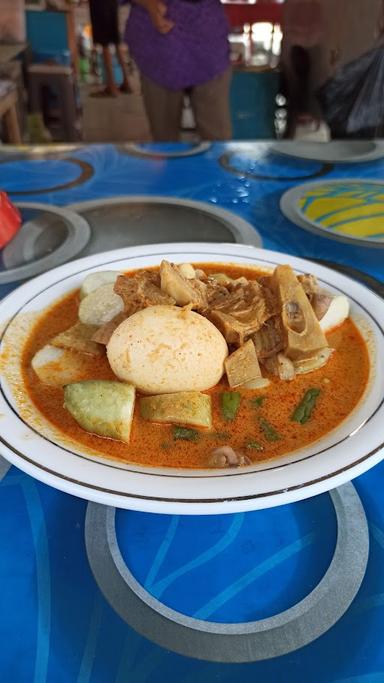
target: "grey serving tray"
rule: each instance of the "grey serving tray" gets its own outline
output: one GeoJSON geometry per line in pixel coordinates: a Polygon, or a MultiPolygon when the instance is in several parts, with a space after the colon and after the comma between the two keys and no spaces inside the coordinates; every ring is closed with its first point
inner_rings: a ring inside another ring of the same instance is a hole
{"type": "Polygon", "coordinates": [[[4,248],[1,253],[0,285],[30,278],[57,266],[76,257],[86,245],[90,237],[91,233],[88,223],[85,219],[66,208],[60,208],[40,203],[28,202],[19,202],[15,204],[20,211],[23,219],[22,226],[16,235],[4,248]]]}
{"type": "Polygon", "coordinates": [[[233,213],[207,203],[170,197],[144,196],[122,196],[113,198],[94,200],[73,204],[68,208],[85,219],[90,226],[91,234],[89,241],[82,251],[81,256],[107,251],[122,247],[146,244],[174,242],[224,242],[245,244],[261,247],[263,243],[258,232],[252,225],[233,213]]]}
{"type": "Polygon", "coordinates": [[[320,142],[294,140],[290,141],[280,141],[272,145],[272,150],[280,154],[297,158],[322,162],[325,163],[356,163],[372,161],[384,157],[384,142],[377,140],[336,140],[328,142],[320,142]]]}

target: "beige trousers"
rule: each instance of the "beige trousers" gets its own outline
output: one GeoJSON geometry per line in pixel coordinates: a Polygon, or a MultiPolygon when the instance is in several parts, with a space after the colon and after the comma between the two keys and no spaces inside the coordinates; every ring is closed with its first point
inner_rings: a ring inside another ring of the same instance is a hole
{"type": "MultiPolygon", "coordinates": [[[[223,74],[201,85],[193,87],[190,92],[191,104],[195,119],[198,134],[202,140],[226,140],[231,138],[231,125],[229,103],[229,90],[231,78],[231,71],[229,67],[223,74]]],[[[154,141],[177,141],[180,137],[181,118],[183,103],[184,91],[172,91],[157,84],[142,74],[141,79],[144,103],[154,141]]]]}

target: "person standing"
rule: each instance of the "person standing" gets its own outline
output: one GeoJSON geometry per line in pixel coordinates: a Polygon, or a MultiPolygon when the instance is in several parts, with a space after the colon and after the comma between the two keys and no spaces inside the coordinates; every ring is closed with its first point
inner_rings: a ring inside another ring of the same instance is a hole
{"type": "MultiPolygon", "coordinates": [[[[317,96],[318,89],[335,74],[337,69],[350,62],[374,47],[379,33],[383,31],[384,0],[285,0],[283,15],[283,35],[281,61],[281,67],[288,97],[288,137],[294,136],[298,125],[316,135],[322,116],[322,111],[317,96]]],[[[330,132],[335,136],[335,131],[330,132]]]]}
{"type": "Polygon", "coordinates": [[[93,97],[116,97],[120,92],[129,93],[132,91],[129,81],[128,70],[122,45],[120,40],[118,14],[119,6],[118,0],[89,0],[90,15],[94,45],[100,45],[102,48],[102,53],[105,70],[105,77],[106,83],[105,88],[92,94],[93,97]],[[115,46],[116,54],[122,71],[123,77],[122,83],[118,87],[114,78],[112,56],[110,49],[111,45],[115,46]]]}
{"type": "Polygon", "coordinates": [[[281,60],[281,71],[283,78],[284,90],[288,100],[287,137],[301,137],[303,129],[307,136],[321,140],[320,130],[320,108],[316,98],[313,86],[314,73],[321,67],[319,63],[324,61],[323,49],[324,37],[326,32],[324,10],[321,0],[286,0],[283,9],[283,15],[282,28],[283,34],[281,60]]]}
{"type": "Polygon", "coordinates": [[[231,127],[229,105],[229,92],[231,73],[229,57],[228,26],[221,0],[133,0],[126,27],[125,36],[130,52],[140,71],[144,103],[154,141],[174,141],[179,140],[184,93],[188,91],[199,137],[205,140],[222,140],[231,138],[231,127]]]}

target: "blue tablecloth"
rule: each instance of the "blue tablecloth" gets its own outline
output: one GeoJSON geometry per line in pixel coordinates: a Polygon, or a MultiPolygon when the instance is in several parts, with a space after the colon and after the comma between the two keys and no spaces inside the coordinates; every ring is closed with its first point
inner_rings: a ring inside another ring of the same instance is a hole
{"type": "MultiPolygon", "coordinates": [[[[200,636],[194,653],[184,647],[187,629],[179,624],[174,626],[174,638],[166,647],[161,633],[151,635],[151,615],[141,613],[140,601],[130,603],[131,614],[116,606],[112,570],[109,576],[107,557],[113,544],[106,542],[109,522],[100,507],[57,491],[2,463],[0,469],[0,576],[3,584],[0,599],[0,681],[26,682],[133,683],[231,681],[369,683],[384,680],[384,652],[381,629],[384,625],[384,512],[382,502],[384,465],[380,464],[353,483],[368,521],[370,546],[367,569],[359,591],[346,612],[338,616],[317,638],[315,625],[323,619],[321,600],[308,629],[314,636],[302,634],[287,654],[270,655],[267,644],[264,653],[240,653],[241,639],[233,635],[233,645],[207,651],[209,623],[241,625],[283,614],[315,591],[327,571],[342,534],[335,501],[327,494],[295,504],[253,513],[205,517],[156,515],[118,510],[111,518],[120,565],[134,578],[129,595],[143,591],[149,600],[154,622],[156,612],[172,610],[184,616],[192,628],[200,623],[200,636]]],[[[46,159],[23,153],[0,151],[0,187],[10,192],[13,199],[51,203],[61,206],[81,201],[130,194],[168,195],[209,202],[231,210],[252,223],[262,235],[264,247],[357,268],[382,282],[384,278],[383,250],[345,245],[307,232],[289,222],[279,210],[279,198],[290,187],[313,179],[348,178],[383,179],[384,159],[362,164],[328,165],[295,159],[273,153],[267,143],[218,143],[202,154],[181,158],[139,157],[126,148],[109,145],[86,146],[61,152],[47,150],[46,159]]],[[[353,551],[357,566],[364,549],[364,512],[353,551]]],[[[4,296],[15,285],[2,285],[0,295],[4,296]]],[[[345,575],[347,580],[355,568],[345,565],[345,575]]]]}

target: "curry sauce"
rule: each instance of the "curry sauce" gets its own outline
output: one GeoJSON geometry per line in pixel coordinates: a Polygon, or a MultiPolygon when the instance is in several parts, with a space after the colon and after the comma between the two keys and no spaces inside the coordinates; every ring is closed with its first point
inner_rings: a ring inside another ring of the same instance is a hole
{"type": "MultiPolygon", "coordinates": [[[[22,362],[23,376],[26,388],[34,404],[43,415],[61,431],[96,454],[122,461],[141,465],[192,468],[207,467],[208,456],[214,448],[226,444],[244,452],[254,462],[273,459],[315,441],[337,426],[357,405],[367,384],[369,373],[369,359],[365,341],[350,318],[327,335],[328,343],[335,351],[325,366],[305,375],[297,376],[290,382],[269,376],[271,383],[266,389],[257,391],[241,390],[241,405],[234,420],[226,421],[220,411],[220,394],[229,389],[225,378],[208,392],[212,397],[212,414],[214,427],[212,431],[201,430],[197,441],[174,440],[171,425],[161,425],[146,421],[140,416],[137,399],[130,444],[86,433],[63,407],[63,388],[42,384],[31,367],[31,359],[51,338],[78,322],[79,292],[73,292],[52,306],[36,323],[24,347],[22,362]],[[308,389],[321,389],[311,418],[304,425],[293,421],[292,414],[308,389]],[[277,440],[269,440],[262,425],[264,419],[278,434],[277,440]],[[251,400],[260,396],[258,403],[251,400]]],[[[116,379],[105,356],[95,358],[82,354],[84,361],[84,379],[116,379]]],[[[244,276],[252,280],[263,274],[252,268],[227,266],[219,268],[233,278],[244,276]]],[[[213,264],[201,265],[207,273],[217,272],[218,267],[213,264]]]]}

